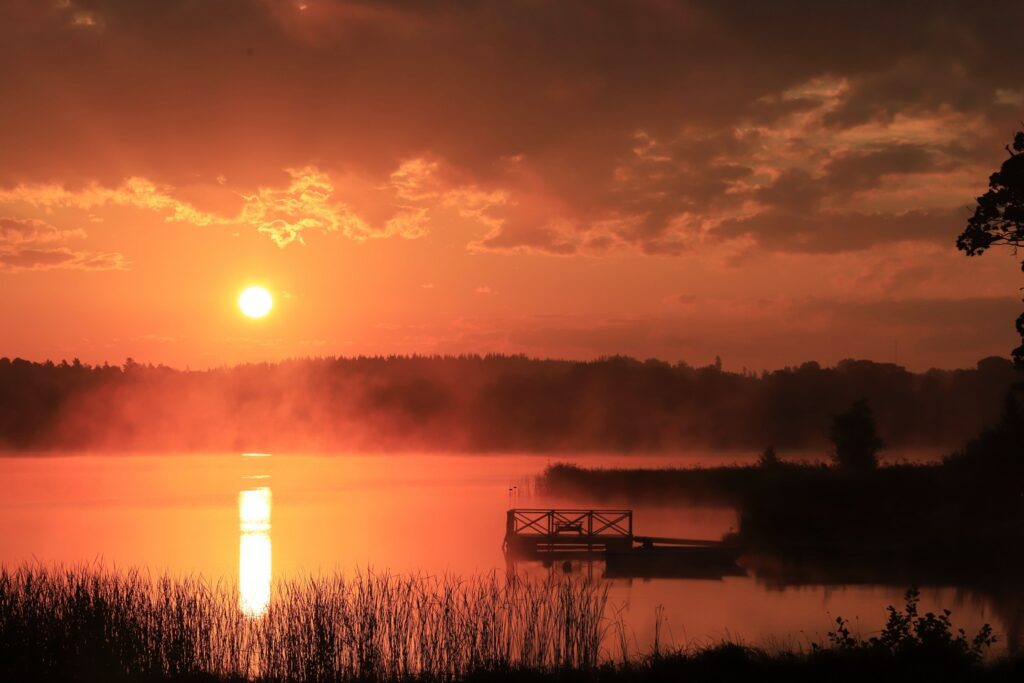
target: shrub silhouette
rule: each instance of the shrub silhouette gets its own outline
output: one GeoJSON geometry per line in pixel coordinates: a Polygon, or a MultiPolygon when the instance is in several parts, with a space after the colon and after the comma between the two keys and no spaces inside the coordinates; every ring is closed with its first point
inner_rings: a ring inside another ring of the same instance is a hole
{"type": "Polygon", "coordinates": [[[912,588],[905,593],[903,610],[899,610],[891,605],[887,607],[888,617],[886,624],[879,634],[865,640],[853,634],[850,630],[848,621],[842,617],[837,617],[835,630],[828,633],[829,645],[840,650],[866,650],[885,655],[923,655],[931,658],[976,663],[981,661],[985,651],[998,641],[989,624],[985,623],[973,637],[969,637],[963,629],[954,629],[950,618],[951,612],[945,609],[938,615],[931,612],[921,615],[918,608],[920,592],[912,588]]]}
{"type": "Polygon", "coordinates": [[[859,399],[853,403],[849,410],[833,417],[830,436],[834,447],[834,458],[839,466],[850,470],[863,471],[874,469],[877,465],[877,454],[885,447],[885,443],[877,433],[874,417],[866,399],[859,399]]]}
{"type": "Polygon", "coordinates": [[[759,468],[774,468],[779,466],[781,462],[773,446],[768,446],[762,453],[758,461],[759,468]]]}
{"type": "Polygon", "coordinates": [[[964,447],[947,458],[946,462],[959,467],[977,468],[988,472],[999,472],[1002,476],[1012,479],[1024,468],[1024,419],[1019,402],[1012,390],[1007,392],[999,421],[994,425],[984,430],[964,447]]]}

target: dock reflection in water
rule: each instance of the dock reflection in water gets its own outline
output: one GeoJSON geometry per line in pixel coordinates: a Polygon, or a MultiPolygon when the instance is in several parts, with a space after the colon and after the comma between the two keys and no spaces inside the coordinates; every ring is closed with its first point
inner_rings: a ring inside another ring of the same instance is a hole
{"type": "MultiPolygon", "coordinates": [[[[269,604],[271,592],[272,568],[271,522],[272,494],[269,485],[240,490],[238,499],[240,540],[239,545],[239,602],[241,610],[249,617],[259,617],[266,613],[269,604]]],[[[247,478],[267,478],[265,474],[247,478]]]]}

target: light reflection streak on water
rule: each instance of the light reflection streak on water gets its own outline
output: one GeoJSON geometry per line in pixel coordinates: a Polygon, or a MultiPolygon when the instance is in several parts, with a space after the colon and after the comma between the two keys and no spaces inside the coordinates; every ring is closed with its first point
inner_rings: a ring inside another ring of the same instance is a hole
{"type": "Polygon", "coordinates": [[[244,614],[251,617],[259,617],[266,613],[270,601],[272,569],[271,538],[270,539],[272,495],[269,486],[240,490],[239,498],[240,545],[239,550],[239,587],[240,607],[244,614]]]}

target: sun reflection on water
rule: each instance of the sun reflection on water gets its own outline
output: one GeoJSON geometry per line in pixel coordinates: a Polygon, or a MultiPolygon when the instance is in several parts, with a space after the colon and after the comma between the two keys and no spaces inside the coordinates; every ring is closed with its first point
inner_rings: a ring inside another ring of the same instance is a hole
{"type": "Polygon", "coordinates": [[[239,549],[239,576],[240,606],[244,614],[253,617],[262,616],[267,610],[270,601],[272,568],[270,531],[272,497],[270,487],[259,487],[239,491],[240,544],[239,549]]]}

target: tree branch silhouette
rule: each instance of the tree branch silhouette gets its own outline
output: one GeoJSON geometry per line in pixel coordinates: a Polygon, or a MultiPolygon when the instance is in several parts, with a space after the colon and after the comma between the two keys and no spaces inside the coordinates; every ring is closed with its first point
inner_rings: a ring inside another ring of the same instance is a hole
{"type": "MultiPolygon", "coordinates": [[[[993,246],[1002,245],[1011,246],[1015,255],[1024,242],[1024,130],[1015,134],[1012,145],[1006,147],[1009,157],[1004,161],[999,170],[990,176],[988,192],[977,198],[977,206],[965,229],[956,240],[957,248],[970,256],[980,255],[993,246]]],[[[1021,338],[1021,345],[1012,351],[1015,367],[1024,371],[1024,312],[1016,320],[1016,330],[1021,338]]],[[[1024,272],[1024,258],[1020,266],[1024,272]]]]}

